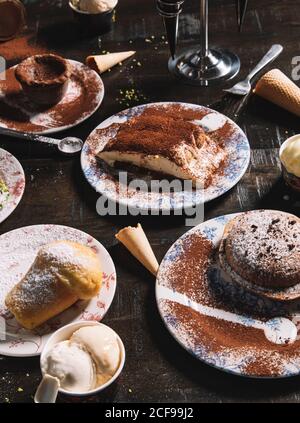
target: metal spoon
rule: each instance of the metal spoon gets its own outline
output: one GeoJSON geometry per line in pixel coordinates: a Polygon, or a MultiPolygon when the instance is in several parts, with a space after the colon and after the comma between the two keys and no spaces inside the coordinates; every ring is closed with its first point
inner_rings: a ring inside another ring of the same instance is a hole
{"type": "Polygon", "coordinates": [[[60,384],[59,380],[55,377],[49,376],[51,375],[45,374],[35,394],[34,401],[36,403],[55,403],[57,397],[58,391],[60,384]]]}
{"type": "Polygon", "coordinates": [[[36,134],[17,131],[5,128],[0,128],[0,135],[3,135],[11,137],[41,142],[57,146],[58,150],[62,153],[66,155],[71,156],[77,154],[81,151],[83,146],[83,142],[81,139],[74,137],[68,137],[61,139],[61,140],[40,135],[36,134]]]}

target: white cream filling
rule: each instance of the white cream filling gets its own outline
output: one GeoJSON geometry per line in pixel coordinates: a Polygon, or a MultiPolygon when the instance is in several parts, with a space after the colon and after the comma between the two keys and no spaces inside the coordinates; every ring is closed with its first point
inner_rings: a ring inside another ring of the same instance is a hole
{"type": "Polygon", "coordinates": [[[192,180],[194,185],[198,179],[193,174],[186,169],[180,167],[173,162],[171,162],[168,158],[158,155],[147,155],[136,153],[113,151],[104,151],[99,153],[98,152],[98,157],[102,159],[112,167],[116,161],[129,163],[134,165],[140,167],[174,176],[177,178],[185,180],[192,180]]]}

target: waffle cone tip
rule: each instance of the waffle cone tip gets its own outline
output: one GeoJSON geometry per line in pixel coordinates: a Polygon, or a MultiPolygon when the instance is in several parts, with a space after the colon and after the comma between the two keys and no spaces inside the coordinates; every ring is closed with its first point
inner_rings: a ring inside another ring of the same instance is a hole
{"type": "Polygon", "coordinates": [[[118,64],[134,55],[137,52],[133,51],[125,51],[127,52],[122,52],[110,53],[101,55],[97,55],[89,56],[86,59],[86,64],[91,68],[101,74],[110,69],[118,64]]]}
{"type": "Polygon", "coordinates": [[[258,82],[254,90],[254,93],[265,99],[290,112],[300,117],[300,88],[290,79],[282,72],[278,69],[272,69],[272,70],[263,75],[258,82]]]}
{"type": "Polygon", "coordinates": [[[132,255],[154,275],[156,276],[159,266],[159,265],[149,242],[141,225],[138,223],[137,227],[126,227],[119,231],[115,236],[131,253],[132,255]]]}

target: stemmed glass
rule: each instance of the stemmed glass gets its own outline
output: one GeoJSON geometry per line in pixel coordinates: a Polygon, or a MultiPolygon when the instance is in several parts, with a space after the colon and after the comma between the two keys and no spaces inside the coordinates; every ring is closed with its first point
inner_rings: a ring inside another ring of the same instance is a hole
{"type": "Polygon", "coordinates": [[[223,82],[232,78],[239,72],[240,66],[240,60],[234,53],[220,48],[209,48],[208,39],[208,0],[200,0],[200,46],[183,52],[176,56],[175,54],[176,50],[179,15],[182,11],[184,0],[157,0],[157,7],[160,14],[164,19],[171,55],[168,65],[170,72],[174,74],[186,83],[194,85],[206,86],[223,82]]]}

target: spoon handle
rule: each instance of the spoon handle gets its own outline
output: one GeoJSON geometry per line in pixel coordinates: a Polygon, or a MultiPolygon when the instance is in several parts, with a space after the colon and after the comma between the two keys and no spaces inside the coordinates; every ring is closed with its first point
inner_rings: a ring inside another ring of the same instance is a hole
{"type": "Polygon", "coordinates": [[[59,387],[59,380],[56,378],[49,375],[45,375],[42,380],[36,391],[34,399],[35,404],[36,403],[55,403],[56,401],[57,396],[59,387]]]}
{"type": "Polygon", "coordinates": [[[16,138],[28,140],[41,142],[54,145],[58,145],[58,144],[60,140],[48,137],[43,136],[38,134],[29,133],[17,131],[6,128],[0,128],[0,135],[3,135],[16,138]]]}

